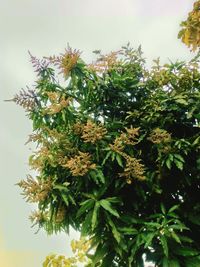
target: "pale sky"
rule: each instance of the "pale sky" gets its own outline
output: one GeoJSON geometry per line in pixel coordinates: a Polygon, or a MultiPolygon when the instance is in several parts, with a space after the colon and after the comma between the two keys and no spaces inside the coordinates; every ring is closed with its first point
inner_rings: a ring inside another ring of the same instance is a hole
{"type": "Polygon", "coordinates": [[[72,47],[83,51],[83,58],[88,61],[93,59],[92,50],[99,49],[105,52],[118,49],[130,41],[133,47],[138,47],[141,43],[145,58],[150,66],[152,60],[160,56],[162,62],[166,62],[168,58],[172,60],[181,59],[190,59],[193,55],[177,38],[180,22],[185,18],[194,1],[188,0],[78,0],[0,0],[0,100],[0,118],[1,122],[0,141],[0,169],[1,173],[0,202],[0,266],[7,267],[37,267],[42,266],[42,262],[46,255],[52,252],[69,254],[69,240],[77,234],[73,233],[68,237],[63,234],[57,236],[49,237],[42,231],[36,235],[34,233],[36,229],[32,229],[28,217],[32,207],[25,202],[20,195],[20,191],[14,184],[25,177],[29,171],[27,162],[30,151],[28,146],[23,146],[31,132],[31,125],[21,108],[11,103],[2,102],[5,99],[9,99],[23,87],[34,84],[35,77],[29,61],[28,50],[34,55],[39,57],[62,53],[68,42],[72,47]]]}

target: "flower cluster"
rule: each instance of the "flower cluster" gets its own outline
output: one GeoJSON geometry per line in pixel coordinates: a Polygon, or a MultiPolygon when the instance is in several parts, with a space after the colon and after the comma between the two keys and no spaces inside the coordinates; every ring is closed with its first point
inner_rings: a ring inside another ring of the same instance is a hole
{"type": "Polygon", "coordinates": [[[86,253],[90,248],[90,241],[88,241],[83,238],[79,239],[81,240],[72,240],[71,242],[71,246],[73,253],[75,253],[81,250],[82,252],[86,253]]]}
{"type": "Polygon", "coordinates": [[[60,98],[57,94],[52,94],[52,92],[49,96],[49,100],[53,103],[51,105],[44,109],[44,114],[48,114],[50,115],[58,113],[62,110],[68,106],[71,100],[71,98],[67,98],[66,100],[65,96],[61,96],[60,98]]]}
{"type": "Polygon", "coordinates": [[[148,138],[148,140],[149,140],[155,144],[158,144],[170,142],[171,138],[171,134],[166,131],[166,130],[158,128],[157,128],[155,129],[154,129],[148,138]]]}
{"type": "Polygon", "coordinates": [[[139,134],[139,128],[134,128],[130,127],[132,128],[124,128],[126,129],[126,133],[121,133],[121,135],[114,140],[114,144],[110,144],[111,149],[116,152],[119,153],[121,153],[125,147],[125,145],[134,145],[138,143],[138,139],[137,138],[139,134]]]}
{"type": "Polygon", "coordinates": [[[83,126],[82,136],[81,136],[84,140],[84,142],[89,142],[94,144],[95,143],[103,138],[107,132],[107,131],[103,126],[99,125],[97,125],[90,120],[88,120],[86,125],[83,126]]]}
{"type": "Polygon", "coordinates": [[[6,101],[12,101],[21,106],[27,111],[31,111],[36,107],[38,103],[37,96],[34,90],[32,90],[27,87],[27,91],[26,92],[23,88],[19,93],[20,94],[16,94],[13,99],[6,101]]]}
{"type": "Polygon", "coordinates": [[[73,126],[73,130],[76,135],[81,135],[83,131],[83,124],[80,122],[76,122],[73,126]]]}
{"type": "Polygon", "coordinates": [[[34,211],[33,211],[29,217],[30,221],[34,224],[39,224],[43,223],[43,222],[48,220],[48,212],[34,211]]]}
{"type": "Polygon", "coordinates": [[[96,164],[92,163],[90,159],[91,157],[92,156],[88,153],[86,153],[79,151],[79,155],[77,155],[69,159],[66,164],[63,165],[63,167],[69,168],[73,176],[84,176],[90,169],[94,169],[96,168],[96,164]]]}
{"type": "Polygon", "coordinates": [[[62,266],[69,267],[77,267],[77,265],[74,265],[78,262],[77,261],[75,257],[71,257],[67,258],[63,255],[60,255],[58,256],[54,254],[50,254],[52,255],[47,256],[43,264],[44,267],[64,267],[62,266]]]}
{"type": "Polygon", "coordinates": [[[127,155],[126,158],[126,165],[123,173],[120,174],[120,176],[125,178],[127,182],[127,183],[131,184],[134,179],[137,179],[141,181],[145,180],[144,169],[144,165],[142,164],[140,159],[137,159],[133,157],[131,157],[127,155]]]}
{"type": "Polygon", "coordinates": [[[67,78],[71,70],[75,67],[77,63],[79,58],[80,58],[80,54],[81,54],[79,50],[74,50],[70,47],[68,45],[68,47],[63,54],[60,54],[60,56],[53,56],[48,58],[49,61],[55,65],[60,69],[60,73],[63,73],[64,77],[67,78]]]}
{"type": "Polygon", "coordinates": [[[56,255],[54,254],[47,256],[45,261],[43,264],[44,267],[75,267],[79,266],[76,264],[80,263],[84,263],[87,264],[83,266],[88,266],[89,263],[91,263],[89,259],[86,254],[90,249],[90,242],[83,238],[79,239],[81,240],[72,240],[71,245],[72,250],[74,254],[74,256],[72,257],[66,257],[63,255],[56,255]]]}
{"type": "Polygon", "coordinates": [[[181,24],[182,28],[179,33],[178,36],[182,41],[184,43],[189,47],[191,47],[193,51],[197,50],[197,49],[200,45],[200,1],[198,0],[194,2],[193,9],[191,12],[189,12],[187,20],[182,22],[181,24]]]}
{"type": "Polygon", "coordinates": [[[100,140],[106,135],[107,131],[102,125],[98,125],[93,122],[90,120],[89,119],[85,125],[79,122],[75,123],[73,126],[73,130],[75,134],[80,135],[83,140],[87,143],[91,143],[93,144],[100,140]]]}
{"type": "Polygon", "coordinates": [[[27,201],[32,203],[45,201],[52,189],[52,182],[50,178],[45,180],[41,180],[40,177],[36,176],[38,177],[35,179],[30,175],[28,175],[26,180],[23,180],[18,183],[19,186],[23,189],[23,193],[22,193],[27,200],[27,201]]]}
{"type": "Polygon", "coordinates": [[[58,209],[58,210],[55,217],[55,221],[56,223],[60,223],[64,221],[66,214],[66,207],[64,206],[60,206],[58,209]]]}
{"type": "Polygon", "coordinates": [[[29,164],[32,169],[39,171],[41,171],[45,165],[45,161],[52,161],[52,158],[48,147],[46,146],[42,146],[41,148],[32,155],[30,156],[29,160],[29,164]]]}
{"type": "Polygon", "coordinates": [[[41,59],[41,60],[37,58],[30,53],[30,52],[29,50],[30,60],[31,61],[33,68],[34,66],[35,72],[36,72],[38,76],[45,70],[48,68],[49,64],[49,63],[45,58],[41,59]]]}
{"type": "MultiPolygon", "coordinates": [[[[96,62],[93,63],[88,65],[89,69],[90,69],[96,72],[104,72],[115,67],[115,66],[119,65],[119,63],[118,56],[120,51],[115,51],[117,52],[112,52],[106,55],[100,55],[96,62]]],[[[100,50],[98,53],[95,54],[100,54],[100,50]]]]}

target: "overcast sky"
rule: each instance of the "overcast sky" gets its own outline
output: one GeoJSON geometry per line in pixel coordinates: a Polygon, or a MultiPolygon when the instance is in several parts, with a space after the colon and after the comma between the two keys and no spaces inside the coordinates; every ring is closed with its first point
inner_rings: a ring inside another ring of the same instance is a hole
{"type": "Polygon", "coordinates": [[[28,146],[23,146],[31,132],[31,124],[25,116],[23,110],[11,103],[3,102],[3,99],[9,99],[23,87],[27,85],[31,86],[34,82],[35,77],[29,61],[28,50],[34,55],[39,57],[62,53],[68,42],[72,47],[83,51],[83,58],[88,61],[92,60],[92,50],[99,49],[105,52],[118,49],[129,41],[134,48],[141,44],[148,65],[156,58],[160,56],[162,62],[166,62],[169,58],[173,60],[180,59],[189,59],[193,56],[188,49],[177,39],[179,24],[187,15],[188,11],[192,8],[193,0],[79,0],[0,0],[0,113],[1,128],[0,135],[0,164],[1,178],[0,195],[0,266],[7,267],[37,267],[42,266],[42,261],[49,252],[69,253],[69,239],[75,237],[74,233],[69,237],[64,235],[49,237],[42,231],[35,235],[28,218],[32,207],[25,202],[20,195],[20,191],[14,184],[25,177],[28,172],[27,160],[30,153],[28,146]]]}

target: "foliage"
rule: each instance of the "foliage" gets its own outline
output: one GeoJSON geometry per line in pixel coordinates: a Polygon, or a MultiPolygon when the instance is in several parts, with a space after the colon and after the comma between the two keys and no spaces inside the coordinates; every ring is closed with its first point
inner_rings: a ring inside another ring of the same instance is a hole
{"type": "Polygon", "coordinates": [[[184,43],[189,47],[191,47],[193,51],[197,50],[200,46],[200,1],[198,0],[194,2],[193,9],[191,12],[189,12],[187,20],[183,21],[181,24],[182,29],[180,31],[178,36],[182,41],[184,43]]]}
{"type": "Polygon", "coordinates": [[[37,80],[32,94],[21,92],[13,100],[25,108],[28,116],[33,123],[33,131],[28,140],[37,143],[36,151],[30,157],[30,166],[38,172],[37,178],[28,176],[28,180],[19,182],[26,200],[38,203],[38,210],[31,215],[32,222],[50,233],[61,231],[69,231],[70,226],[79,231],[90,240],[90,249],[95,250],[93,255],[86,253],[92,262],[86,266],[97,267],[117,266],[124,267],[131,266],[140,267],[144,266],[144,256],[158,266],[198,267],[200,263],[200,205],[199,200],[200,188],[200,77],[198,57],[189,62],[176,62],[161,66],[157,59],[151,70],[146,70],[140,47],[135,51],[128,45],[119,51],[104,55],[96,50],[97,60],[91,64],[86,64],[80,57],[80,52],[69,48],[62,55],[39,60],[31,55],[31,60],[36,70],[37,80]],[[59,73],[64,75],[63,81],[59,73]]]}

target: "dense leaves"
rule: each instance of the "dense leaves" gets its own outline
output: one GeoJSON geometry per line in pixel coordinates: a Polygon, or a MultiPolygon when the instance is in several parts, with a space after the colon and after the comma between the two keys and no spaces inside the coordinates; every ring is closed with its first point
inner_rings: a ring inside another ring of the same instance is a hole
{"type": "Polygon", "coordinates": [[[33,93],[25,93],[15,96],[14,101],[23,106],[33,123],[33,131],[28,140],[37,143],[37,149],[30,158],[30,166],[38,172],[36,179],[28,175],[28,180],[19,182],[26,200],[38,203],[38,210],[32,214],[31,218],[34,223],[43,228],[50,234],[59,231],[68,231],[71,226],[89,239],[93,253],[87,255],[92,261],[86,266],[118,266],[122,267],[133,266],[140,267],[144,266],[144,256],[158,266],[167,266],[198,267],[200,263],[200,200],[200,75],[198,58],[188,63],[177,62],[161,66],[157,60],[151,70],[146,70],[140,49],[134,50],[128,46],[105,56],[97,51],[97,61],[89,65],[82,61],[79,51],[68,48],[63,55],[38,60],[31,55],[31,59],[37,73],[37,80],[33,93]],[[63,81],[58,71],[64,75],[63,81]]]}

